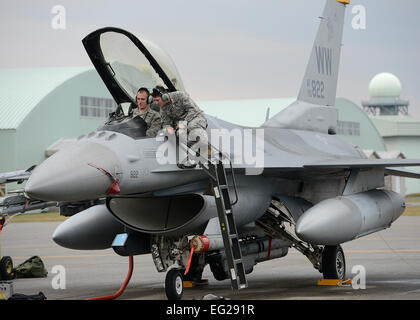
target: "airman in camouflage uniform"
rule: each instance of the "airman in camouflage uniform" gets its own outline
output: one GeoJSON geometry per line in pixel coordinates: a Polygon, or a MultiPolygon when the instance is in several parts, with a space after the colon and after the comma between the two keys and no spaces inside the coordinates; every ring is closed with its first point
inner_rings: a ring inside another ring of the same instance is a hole
{"type": "Polygon", "coordinates": [[[206,131],[207,123],[204,113],[190,97],[186,92],[179,91],[173,92],[168,92],[162,87],[157,87],[153,90],[152,95],[158,106],[159,104],[162,123],[162,128],[167,130],[168,133],[174,133],[176,129],[180,130],[187,129],[187,146],[196,151],[200,150],[202,152],[202,156],[206,156],[203,151],[207,152],[208,144],[208,136],[206,131]]]}
{"type": "Polygon", "coordinates": [[[150,108],[149,101],[149,91],[145,88],[140,88],[137,94],[137,101],[138,107],[133,112],[133,118],[139,116],[145,121],[147,125],[146,136],[149,137],[155,137],[161,128],[161,118],[160,113],[150,108]]]}

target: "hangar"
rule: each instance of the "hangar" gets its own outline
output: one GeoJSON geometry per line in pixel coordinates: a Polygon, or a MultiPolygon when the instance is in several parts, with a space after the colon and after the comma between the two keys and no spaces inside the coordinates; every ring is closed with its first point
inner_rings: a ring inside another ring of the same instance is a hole
{"type": "Polygon", "coordinates": [[[108,113],[115,108],[115,104],[107,89],[97,74],[92,68],[82,67],[73,67],[69,68],[0,69],[0,130],[0,144],[3,150],[0,162],[0,172],[26,169],[34,164],[38,164],[45,159],[45,151],[49,145],[64,137],[73,137],[92,130],[100,124],[108,113]]]}

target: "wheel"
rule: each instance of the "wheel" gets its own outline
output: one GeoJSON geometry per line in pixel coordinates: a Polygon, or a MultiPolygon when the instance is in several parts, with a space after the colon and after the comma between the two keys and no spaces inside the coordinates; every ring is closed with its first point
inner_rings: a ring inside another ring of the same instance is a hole
{"type": "Polygon", "coordinates": [[[14,278],[13,271],[13,264],[12,260],[10,256],[5,256],[1,258],[0,263],[0,278],[3,280],[10,280],[14,278]]]}
{"type": "Polygon", "coordinates": [[[178,269],[172,269],[167,273],[165,281],[165,290],[168,300],[179,300],[182,298],[184,286],[183,285],[183,273],[178,269]]]}
{"type": "Polygon", "coordinates": [[[342,247],[339,245],[337,246],[325,246],[322,255],[322,270],[324,279],[337,279],[344,280],[346,271],[345,259],[344,254],[342,247]]]}

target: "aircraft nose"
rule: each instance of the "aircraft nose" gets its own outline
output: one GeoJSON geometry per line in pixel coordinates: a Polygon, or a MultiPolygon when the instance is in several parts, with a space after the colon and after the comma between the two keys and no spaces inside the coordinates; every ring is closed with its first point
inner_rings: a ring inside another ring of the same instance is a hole
{"type": "Polygon", "coordinates": [[[105,196],[113,185],[114,179],[121,170],[121,166],[115,153],[108,148],[100,144],[91,142],[79,142],[72,146],[61,150],[46,160],[34,170],[26,184],[25,192],[28,197],[41,200],[52,201],[78,201],[92,199],[105,196]]]}

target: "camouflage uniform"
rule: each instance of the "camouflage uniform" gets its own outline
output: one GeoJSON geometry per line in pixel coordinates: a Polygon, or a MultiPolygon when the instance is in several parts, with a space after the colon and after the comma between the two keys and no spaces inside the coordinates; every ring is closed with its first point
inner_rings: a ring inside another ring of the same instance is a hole
{"type": "Polygon", "coordinates": [[[180,91],[168,93],[170,100],[166,105],[161,108],[162,127],[165,128],[172,125],[174,128],[181,122],[186,122],[187,136],[188,134],[187,146],[197,151],[199,148],[203,150],[207,150],[208,138],[206,130],[207,126],[207,122],[204,113],[190,97],[187,93],[180,91]]]}
{"type": "Polygon", "coordinates": [[[149,107],[147,111],[141,113],[137,107],[133,112],[133,118],[137,116],[139,116],[145,121],[147,125],[146,136],[149,137],[156,137],[156,136],[158,132],[161,128],[161,117],[159,113],[149,107]]]}

